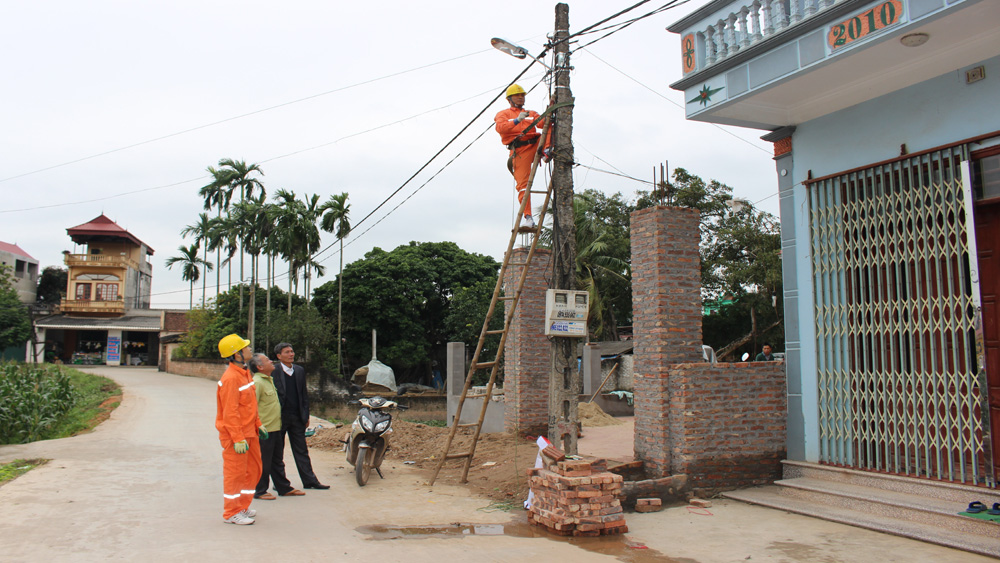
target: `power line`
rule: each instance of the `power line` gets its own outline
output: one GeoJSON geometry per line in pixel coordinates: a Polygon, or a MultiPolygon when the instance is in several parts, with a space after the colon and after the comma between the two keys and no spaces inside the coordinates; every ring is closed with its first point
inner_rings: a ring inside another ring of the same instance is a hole
{"type": "Polygon", "coordinates": [[[55,203],[47,205],[36,206],[27,208],[0,210],[0,214],[37,210],[76,205],[108,200],[129,195],[173,187],[197,181],[203,180],[209,177],[207,175],[163,185],[133,190],[96,198],[81,200],[70,202],[55,203]]]}
{"type": "MultiPolygon", "coordinates": [[[[368,228],[350,241],[345,246],[349,245],[375,227],[409,200],[436,177],[453,163],[464,153],[483,137],[493,126],[489,126],[482,132],[465,147],[422,184],[413,191],[407,197],[368,228]]],[[[332,254],[323,260],[323,261],[337,255],[332,254]]],[[[319,255],[321,253],[317,253],[314,257],[319,255]]]]}
{"type": "MultiPolygon", "coordinates": [[[[332,141],[261,160],[259,163],[266,163],[329,146],[351,138],[405,122],[479,97],[495,91],[497,88],[491,88],[463,99],[391,122],[346,135],[332,141]]],[[[108,200],[135,194],[168,188],[198,181],[204,181],[211,178],[210,174],[168,184],[132,190],[95,198],[15,209],[8,209],[0,210],[0,214],[28,211],[76,205],[108,200]]]]}
{"type": "MultiPolygon", "coordinates": [[[[621,70],[606,61],[591,51],[587,51],[588,54],[627,78],[679,108],[685,110],[684,106],[679,104],[621,70]]],[[[713,126],[720,130],[753,147],[770,155],[770,151],[748,140],[743,138],[715,123],[709,123],[713,126]]]]}
{"type": "MultiPolygon", "coordinates": [[[[586,33],[594,33],[610,29],[612,30],[604,35],[577,48],[577,50],[585,48],[590,45],[606,38],[613,34],[618,32],[639,21],[652,16],[677,7],[687,3],[689,0],[674,0],[648,13],[624,22],[616,23],[601,29],[592,29],[586,33]]],[[[643,2],[628,9],[633,9],[646,2],[643,2]]],[[[582,31],[578,36],[584,33],[582,31]]]]}
{"type": "MultiPolygon", "coordinates": [[[[480,117],[503,95],[502,91],[497,94],[457,133],[450,139],[415,172],[354,226],[356,227],[361,225],[413,180],[417,175],[425,169],[466,131],[480,117]]],[[[524,75],[536,63],[533,59],[508,85],[512,84],[524,75]]],[[[312,256],[315,257],[323,253],[330,248],[331,244],[312,256]]]]}
{"type": "Polygon", "coordinates": [[[328,95],[403,75],[490,51],[489,49],[483,50],[420,66],[315,94],[294,100],[263,108],[172,133],[68,161],[0,179],[0,183],[74,164],[156,142],[225,123],[237,120],[328,95]]]}
{"type": "MultiPolygon", "coordinates": [[[[578,162],[574,162],[574,166],[588,169],[597,172],[620,177],[647,185],[653,185],[653,182],[636,178],[620,172],[615,172],[594,167],[582,164],[578,162]]],[[[594,155],[598,159],[605,163],[607,162],[594,155]]]]}

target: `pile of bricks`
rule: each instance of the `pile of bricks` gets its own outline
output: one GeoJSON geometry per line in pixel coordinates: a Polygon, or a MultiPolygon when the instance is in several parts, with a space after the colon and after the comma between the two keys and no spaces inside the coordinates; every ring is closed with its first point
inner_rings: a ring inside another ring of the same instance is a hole
{"type": "Polygon", "coordinates": [[[663,511],[662,499],[658,498],[640,498],[642,499],[637,499],[635,508],[636,512],[645,513],[663,511]]]}
{"type": "Polygon", "coordinates": [[[590,536],[621,534],[628,532],[620,499],[623,482],[623,476],[606,471],[606,463],[602,460],[591,462],[579,460],[566,460],[562,452],[550,446],[541,452],[547,466],[528,470],[529,487],[535,495],[529,510],[529,523],[542,526],[559,535],[590,536]]]}

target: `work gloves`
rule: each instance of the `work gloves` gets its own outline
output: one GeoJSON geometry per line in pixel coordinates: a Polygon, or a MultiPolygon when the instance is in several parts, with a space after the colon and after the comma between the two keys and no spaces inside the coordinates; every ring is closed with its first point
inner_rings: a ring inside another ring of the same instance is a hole
{"type": "Polygon", "coordinates": [[[258,429],[258,434],[260,439],[262,440],[266,440],[269,438],[269,434],[265,427],[262,424],[258,429]]]}
{"type": "Polygon", "coordinates": [[[234,451],[238,454],[243,454],[247,453],[248,449],[248,444],[246,440],[242,440],[234,443],[234,451]]]}

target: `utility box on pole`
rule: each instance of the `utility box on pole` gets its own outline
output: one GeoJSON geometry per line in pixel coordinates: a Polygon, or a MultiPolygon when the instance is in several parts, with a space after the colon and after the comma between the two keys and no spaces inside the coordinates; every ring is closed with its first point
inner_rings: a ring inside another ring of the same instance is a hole
{"type": "Polygon", "coordinates": [[[546,320],[545,335],[571,337],[587,337],[587,321],[589,310],[589,292],[579,290],[569,290],[549,289],[546,293],[546,307],[545,316],[546,320]]]}

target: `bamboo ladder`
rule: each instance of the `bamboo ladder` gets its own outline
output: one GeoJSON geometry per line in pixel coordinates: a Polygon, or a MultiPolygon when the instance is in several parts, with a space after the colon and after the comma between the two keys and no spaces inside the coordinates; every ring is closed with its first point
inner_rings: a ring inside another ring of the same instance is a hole
{"type": "MultiPolygon", "coordinates": [[[[550,128],[548,122],[544,128],[537,147],[528,180],[528,191],[533,194],[546,194],[535,228],[521,226],[528,197],[522,200],[498,276],[497,281],[459,401],[446,444],[428,485],[433,485],[446,461],[456,459],[465,459],[460,483],[468,482],[468,474],[494,387],[508,332],[526,280],[528,269],[537,246],[541,229],[552,196],[552,185],[550,181],[546,190],[531,190],[541,155],[541,148],[550,128]],[[465,399],[483,397],[483,403],[477,422],[459,424],[465,399]],[[523,266],[514,295],[499,296],[503,288],[504,273],[509,266],[523,266]],[[515,240],[519,234],[528,234],[530,238],[529,250],[524,262],[511,262],[515,240]],[[458,428],[475,428],[471,443],[459,453],[450,453],[458,428]],[[469,394],[475,372],[487,368],[492,369],[484,394],[469,394]],[[487,335],[501,335],[496,356],[492,361],[479,361],[487,335]],[[510,301],[510,308],[504,317],[503,329],[489,330],[489,323],[499,301],[510,301]]],[[[556,107],[551,107],[543,115],[547,114],[556,107]]]]}

